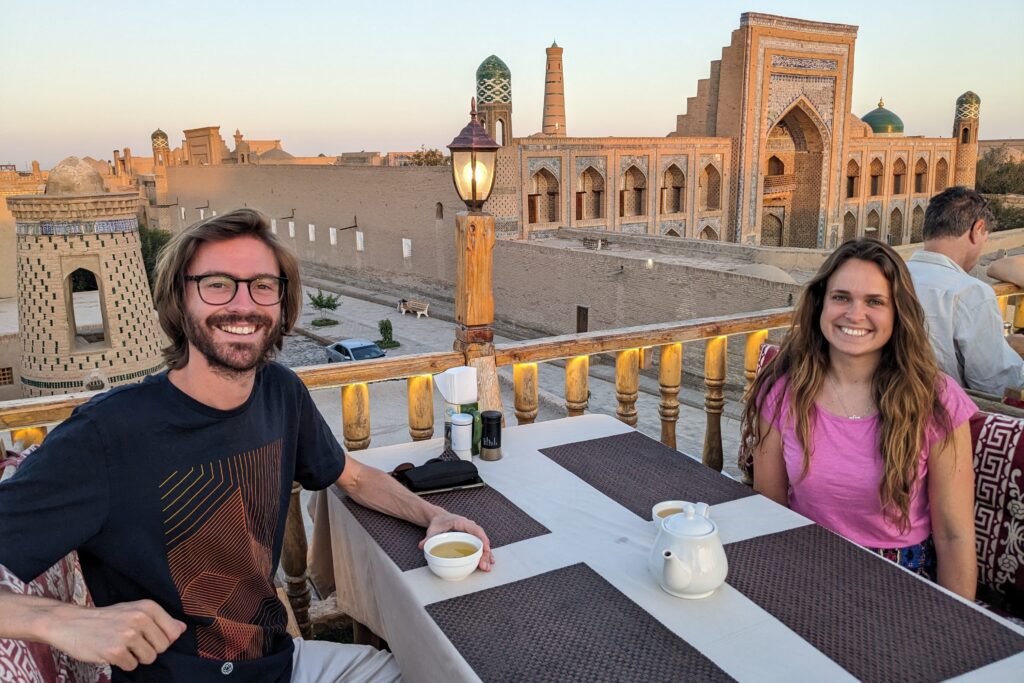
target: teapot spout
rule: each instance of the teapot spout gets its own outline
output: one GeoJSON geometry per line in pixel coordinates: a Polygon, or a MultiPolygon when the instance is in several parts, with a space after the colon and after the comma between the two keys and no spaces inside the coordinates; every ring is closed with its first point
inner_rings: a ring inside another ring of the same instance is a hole
{"type": "Polygon", "coordinates": [[[671,591],[680,592],[685,591],[692,578],[692,572],[688,564],[682,560],[671,550],[665,549],[662,554],[664,559],[662,579],[663,585],[671,591]]]}

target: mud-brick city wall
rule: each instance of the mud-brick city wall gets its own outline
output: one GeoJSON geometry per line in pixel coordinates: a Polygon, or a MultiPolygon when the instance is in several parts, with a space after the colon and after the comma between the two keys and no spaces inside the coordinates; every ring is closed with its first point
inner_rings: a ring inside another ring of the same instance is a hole
{"type": "MultiPolygon", "coordinates": [[[[297,251],[306,273],[398,296],[418,296],[451,304],[454,294],[454,215],[462,206],[454,191],[448,168],[253,167],[212,166],[171,168],[168,174],[168,198],[179,203],[173,218],[177,230],[200,219],[199,206],[206,217],[244,206],[260,209],[276,221],[277,234],[297,251]],[[356,249],[356,230],[363,234],[363,251],[356,249]],[[330,244],[330,227],[336,227],[337,244],[330,244]],[[403,251],[403,240],[411,240],[411,253],[403,251]],[[357,222],[358,229],[340,230],[357,222]]],[[[603,251],[546,246],[542,241],[497,241],[494,252],[494,286],[496,319],[530,336],[575,332],[577,305],[589,308],[589,329],[596,330],[745,312],[788,305],[799,291],[799,286],[706,268],[658,262],[648,269],[647,260],[603,251]]],[[[742,339],[731,344],[730,382],[742,382],[742,339]]],[[[689,359],[701,358],[700,344],[691,344],[686,352],[689,359]]],[[[687,372],[702,373],[703,364],[688,360],[687,372]]]]}

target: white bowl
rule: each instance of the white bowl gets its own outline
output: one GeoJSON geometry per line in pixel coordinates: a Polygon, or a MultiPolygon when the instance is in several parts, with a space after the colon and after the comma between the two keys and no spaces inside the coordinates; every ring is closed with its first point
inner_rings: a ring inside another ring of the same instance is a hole
{"type": "Polygon", "coordinates": [[[657,503],[652,508],[651,514],[652,516],[652,523],[656,528],[660,528],[662,522],[664,517],[659,516],[658,512],[668,509],[674,509],[678,508],[681,511],[684,505],[691,504],[686,501],[676,500],[670,500],[657,503]]]}
{"type": "Polygon", "coordinates": [[[434,536],[427,540],[424,546],[424,553],[428,566],[434,574],[445,580],[452,581],[458,581],[464,579],[476,569],[482,556],[483,542],[475,536],[462,532],[446,532],[434,536]],[[466,557],[452,558],[442,558],[434,556],[430,551],[437,545],[453,541],[460,541],[470,543],[476,548],[476,552],[466,557]]]}

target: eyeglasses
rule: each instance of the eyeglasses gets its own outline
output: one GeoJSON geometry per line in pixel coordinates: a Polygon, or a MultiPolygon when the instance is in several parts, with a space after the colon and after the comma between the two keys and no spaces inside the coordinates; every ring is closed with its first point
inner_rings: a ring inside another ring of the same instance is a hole
{"type": "Polygon", "coordinates": [[[248,289],[250,297],[257,305],[270,306],[277,304],[283,299],[287,283],[287,278],[265,275],[247,279],[236,278],[225,274],[210,274],[206,275],[185,275],[183,280],[196,282],[197,290],[201,300],[208,305],[225,305],[232,301],[236,295],[239,283],[245,283],[248,289]]]}

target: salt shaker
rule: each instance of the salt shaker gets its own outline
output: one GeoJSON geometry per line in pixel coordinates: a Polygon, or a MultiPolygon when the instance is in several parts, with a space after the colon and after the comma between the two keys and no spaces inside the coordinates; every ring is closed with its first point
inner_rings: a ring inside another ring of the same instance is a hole
{"type": "Polygon", "coordinates": [[[472,460],[473,415],[466,413],[458,413],[451,416],[451,439],[452,449],[461,460],[472,460]]]}
{"type": "Polygon", "coordinates": [[[481,413],[482,427],[481,450],[481,459],[489,461],[498,460],[502,458],[501,445],[501,422],[502,416],[499,411],[484,411],[481,413]]]}

